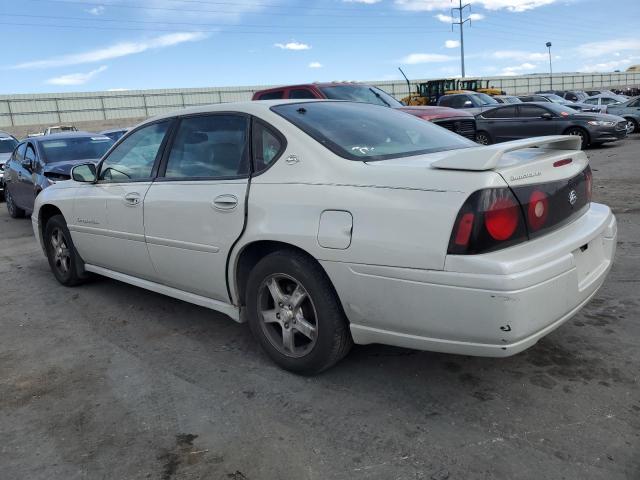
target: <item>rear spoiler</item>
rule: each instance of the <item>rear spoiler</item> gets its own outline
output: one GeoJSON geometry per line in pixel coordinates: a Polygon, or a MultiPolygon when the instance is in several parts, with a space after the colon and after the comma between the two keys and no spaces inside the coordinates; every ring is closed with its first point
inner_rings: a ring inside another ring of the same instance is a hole
{"type": "Polygon", "coordinates": [[[481,146],[465,149],[453,150],[445,153],[445,157],[432,163],[431,167],[442,169],[467,170],[478,171],[491,170],[497,167],[498,163],[505,154],[518,150],[535,147],[556,150],[581,150],[581,138],[577,136],[561,135],[556,136],[549,136],[529,138],[485,146],[481,146]]]}

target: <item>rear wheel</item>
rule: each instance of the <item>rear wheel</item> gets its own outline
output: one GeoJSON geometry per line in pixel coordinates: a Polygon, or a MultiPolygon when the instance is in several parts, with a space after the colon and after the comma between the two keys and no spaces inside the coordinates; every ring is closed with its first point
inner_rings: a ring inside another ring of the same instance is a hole
{"type": "Polygon", "coordinates": [[[583,129],[578,127],[572,127],[565,131],[565,135],[569,135],[576,136],[580,137],[581,141],[581,149],[586,148],[589,144],[589,136],[587,132],[583,129]]]}
{"type": "Polygon", "coordinates": [[[266,256],[257,264],[249,275],[246,298],[249,325],[252,332],[271,359],[284,369],[303,374],[316,374],[333,365],[347,354],[352,344],[347,320],[334,290],[324,271],[314,260],[299,252],[291,250],[281,250],[266,256]]]}
{"type": "Polygon", "coordinates": [[[482,145],[489,145],[493,143],[491,138],[489,134],[487,132],[483,131],[478,131],[476,134],[476,142],[482,145]]]}
{"type": "Polygon", "coordinates": [[[21,218],[25,216],[25,211],[17,206],[9,190],[5,188],[5,197],[7,209],[9,213],[12,218],[21,218]]]}
{"type": "Polygon", "coordinates": [[[50,267],[54,275],[59,282],[66,286],[74,286],[82,283],[83,279],[81,260],[75,249],[63,215],[54,215],[46,224],[44,236],[44,242],[50,267]]]}

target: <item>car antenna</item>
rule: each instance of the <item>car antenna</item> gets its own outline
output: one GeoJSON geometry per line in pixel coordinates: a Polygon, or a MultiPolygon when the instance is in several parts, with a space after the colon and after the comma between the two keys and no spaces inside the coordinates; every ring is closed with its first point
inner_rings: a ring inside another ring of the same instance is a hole
{"type": "Polygon", "coordinates": [[[401,73],[405,79],[408,87],[408,105],[410,105],[411,99],[411,85],[409,80],[403,71],[399,66],[398,69],[401,73]]]}

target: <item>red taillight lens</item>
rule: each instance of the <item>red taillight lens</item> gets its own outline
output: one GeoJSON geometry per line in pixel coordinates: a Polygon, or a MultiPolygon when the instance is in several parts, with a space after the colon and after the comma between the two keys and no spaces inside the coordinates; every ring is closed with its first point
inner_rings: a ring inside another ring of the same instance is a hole
{"type": "Polygon", "coordinates": [[[588,201],[590,202],[592,198],[592,192],[593,176],[592,171],[589,166],[584,172],[585,176],[585,188],[587,196],[588,201]]]}
{"type": "Polygon", "coordinates": [[[534,190],[531,194],[529,199],[527,211],[527,217],[529,228],[534,231],[540,229],[545,223],[549,213],[549,204],[547,196],[545,193],[539,190],[534,190]]]}
{"type": "Polygon", "coordinates": [[[453,254],[474,254],[483,253],[502,248],[527,240],[526,229],[521,207],[510,188],[493,188],[474,192],[466,201],[458,213],[450,239],[448,253],[453,254]]]}
{"type": "Polygon", "coordinates": [[[520,217],[519,205],[513,198],[507,197],[502,197],[494,201],[484,215],[485,225],[486,229],[493,239],[501,241],[508,240],[514,233],[517,227],[520,217]]]}

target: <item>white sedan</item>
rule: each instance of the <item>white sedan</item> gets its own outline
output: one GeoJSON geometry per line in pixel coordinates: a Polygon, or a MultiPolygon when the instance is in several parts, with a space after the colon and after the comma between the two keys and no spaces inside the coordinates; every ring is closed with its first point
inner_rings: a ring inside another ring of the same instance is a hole
{"type": "Polygon", "coordinates": [[[32,219],[34,230],[57,279],[64,285],[76,285],[92,272],[219,311],[238,321],[245,321],[270,357],[285,369],[308,374],[320,372],[345,356],[352,344],[380,343],[418,349],[478,356],[508,356],[524,350],[572,317],[596,292],[609,272],[616,245],[617,223],[609,207],[591,202],[592,171],[576,137],[541,137],[482,147],[442,128],[409,115],[376,105],[333,101],[264,101],[193,108],[153,118],[135,127],[106,154],[97,168],[92,164],[74,167],[72,180],[55,184],[38,195],[32,219]]]}

